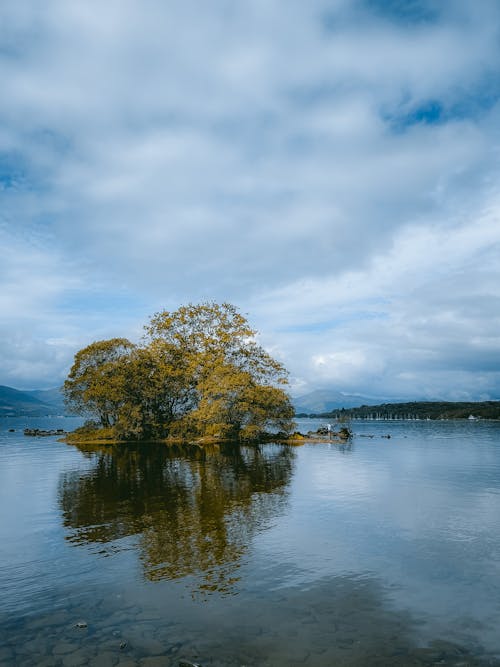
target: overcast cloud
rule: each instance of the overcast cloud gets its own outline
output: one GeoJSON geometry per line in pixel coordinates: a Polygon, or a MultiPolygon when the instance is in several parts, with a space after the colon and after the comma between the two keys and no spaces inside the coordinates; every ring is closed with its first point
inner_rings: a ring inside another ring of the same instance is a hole
{"type": "Polygon", "coordinates": [[[94,340],[118,335],[138,339],[142,326],[156,310],[209,299],[235,302],[261,333],[261,342],[288,366],[295,395],[320,387],[384,397],[500,399],[500,6],[496,0],[436,2],[421,0],[257,0],[198,2],[187,0],[5,1],[0,6],[0,206],[1,278],[0,383],[22,388],[51,387],[63,380],[76,350],[94,340]]]}

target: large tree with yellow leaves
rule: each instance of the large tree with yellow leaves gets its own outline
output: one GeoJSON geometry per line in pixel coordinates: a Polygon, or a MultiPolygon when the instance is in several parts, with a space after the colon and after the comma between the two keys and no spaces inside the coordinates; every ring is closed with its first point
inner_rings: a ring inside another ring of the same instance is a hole
{"type": "Polygon", "coordinates": [[[282,364],[271,357],[256,341],[256,332],[232,304],[203,303],[184,306],[173,312],[165,311],[155,314],[146,328],[146,335],[140,345],[134,345],[125,339],[96,342],[78,352],[64,388],[67,403],[75,410],[93,415],[102,427],[111,428],[116,437],[124,440],[155,439],[169,436],[192,437],[208,435],[238,439],[254,439],[268,429],[288,433],[293,427],[293,409],[283,388],[287,383],[287,373],[282,364]]]}

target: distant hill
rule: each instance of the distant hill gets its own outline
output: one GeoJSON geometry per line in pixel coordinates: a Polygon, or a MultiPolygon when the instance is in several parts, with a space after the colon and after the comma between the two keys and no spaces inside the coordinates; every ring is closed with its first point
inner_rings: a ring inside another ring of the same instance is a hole
{"type": "Polygon", "coordinates": [[[17,390],[11,387],[0,385],[0,416],[43,416],[63,414],[67,412],[65,408],[59,389],[44,390],[24,391],[17,390]]]}
{"type": "Polygon", "coordinates": [[[381,398],[371,399],[365,396],[345,394],[331,390],[317,390],[292,400],[296,414],[313,414],[326,413],[336,409],[357,407],[363,405],[377,404],[381,398]]]}
{"type": "Polygon", "coordinates": [[[23,392],[37,399],[43,403],[47,405],[54,406],[58,407],[60,415],[68,411],[65,405],[63,396],[60,389],[56,387],[51,389],[43,390],[34,390],[23,392]]]}
{"type": "Polygon", "coordinates": [[[471,417],[478,419],[500,419],[500,401],[468,402],[422,401],[401,403],[387,403],[375,405],[365,405],[342,410],[332,409],[317,416],[335,418],[341,416],[362,419],[399,419],[403,418],[416,419],[467,419],[471,417]]]}

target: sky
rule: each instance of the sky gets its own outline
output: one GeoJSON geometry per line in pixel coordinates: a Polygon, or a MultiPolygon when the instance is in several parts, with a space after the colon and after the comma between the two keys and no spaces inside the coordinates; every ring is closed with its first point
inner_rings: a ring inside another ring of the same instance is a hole
{"type": "Polygon", "coordinates": [[[0,383],[22,389],[55,387],[64,380],[77,350],[93,341],[122,335],[138,342],[147,321],[157,311],[205,301],[228,301],[237,306],[259,332],[259,342],[289,369],[293,396],[324,389],[384,398],[473,400],[500,399],[500,4],[495,0],[307,0],[169,0],[4,0],[0,12],[0,383]]]}

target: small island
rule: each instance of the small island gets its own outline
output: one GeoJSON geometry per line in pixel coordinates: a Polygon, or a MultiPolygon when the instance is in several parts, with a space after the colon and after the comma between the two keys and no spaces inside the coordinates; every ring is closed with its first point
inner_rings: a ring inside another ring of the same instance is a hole
{"type": "Polygon", "coordinates": [[[123,337],[94,342],[78,352],[63,388],[66,404],[72,412],[89,418],[86,424],[67,436],[68,442],[117,442],[162,441],[168,442],[191,441],[202,443],[227,440],[245,442],[269,440],[291,440],[303,437],[294,433],[294,410],[285,388],[288,382],[287,371],[281,363],[273,358],[257,343],[255,331],[232,304],[207,302],[196,305],[190,304],[173,312],[163,311],[154,315],[147,326],[141,343],[135,344],[123,337]]]}

